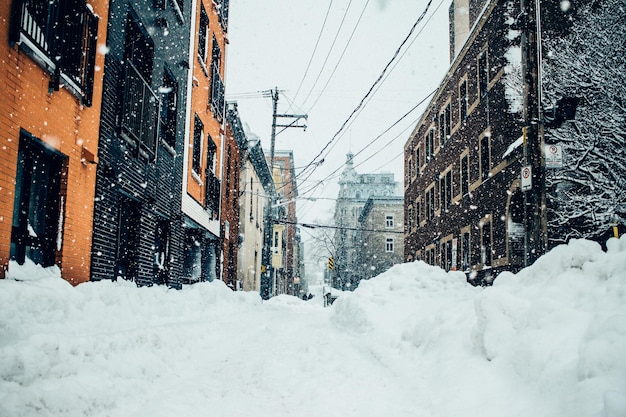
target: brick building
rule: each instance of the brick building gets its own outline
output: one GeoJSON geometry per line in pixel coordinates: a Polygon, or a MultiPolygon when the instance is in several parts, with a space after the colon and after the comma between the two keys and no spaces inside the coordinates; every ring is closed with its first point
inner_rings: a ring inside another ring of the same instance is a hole
{"type": "Polygon", "coordinates": [[[180,42],[188,44],[191,21],[191,13],[185,1],[137,1],[111,0],[108,30],[107,53],[105,64],[104,90],[100,131],[99,161],[97,173],[91,280],[112,279],[126,279],[135,281],[140,285],[162,284],[180,287],[182,271],[182,240],[180,211],[182,166],[180,155],[183,151],[185,128],[185,96],[188,81],[187,50],[180,47],[180,42]]]}
{"type": "Polygon", "coordinates": [[[300,276],[300,236],[298,232],[295,200],[298,195],[293,154],[291,150],[277,150],[274,155],[274,180],[277,198],[277,222],[274,226],[274,236],[281,235],[273,240],[279,244],[272,244],[274,256],[277,271],[274,290],[274,295],[281,294],[297,295],[294,280],[300,276]]]}
{"type": "Polygon", "coordinates": [[[223,258],[222,265],[222,279],[232,290],[240,289],[241,285],[238,281],[238,251],[240,244],[240,190],[241,186],[240,179],[241,166],[244,162],[242,158],[248,148],[248,143],[237,108],[236,103],[229,103],[226,114],[227,124],[226,122],[224,173],[223,189],[221,203],[221,233],[223,258]]]}
{"type": "MultiPolygon", "coordinates": [[[[405,145],[405,261],[420,259],[448,270],[454,269],[466,272],[471,282],[478,283],[490,282],[499,271],[520,269],[524,263],[525,217],[529,222],[540,221],[538,217],[527,217],[520,178],[523,163],[522,128],[525,124],[522,112],[511,107],[515,100],[523,102],[522,92],[511,91],[504,81],[506,71],[520,62],[519,29],[520,2],[516,1],[494,0],[454,0],[450,9],[451,65],[444,79],[405,145]]],[[[555,5],[544,12],[553,19],[545,25],[554,23],[559,17],[555,5]]]]}
{"type": "Polygon", "coordinates": [[[103,53],[106,37],[108,0],[66,0],[54,2],[17,0],[1,2],[0,43],[0,81],[3,93],[0,99],[0,135],[2,139],[0,165],[0,277],[5,276],[10,260],[22,264],[28,259],[43,266],[59,265],[63,277],[74,285],[88,280],[91,260],[93,205],[102,91],[103,53]]]}
{"type": "Polygon", "coordinates": [[[224,156],[225,113],[226,109],[224,97],[224,74],[227,38],[228,12],[228,0],[212,1],[200,0],[192,3],[196,8],[191,12],[194,22],[189,59],[191,88],[188,111],[188,126],[183,154],[182,207],[184,222],[184,282],[190,283],[220,278],[221,233],[220,210],[224,156]]]}

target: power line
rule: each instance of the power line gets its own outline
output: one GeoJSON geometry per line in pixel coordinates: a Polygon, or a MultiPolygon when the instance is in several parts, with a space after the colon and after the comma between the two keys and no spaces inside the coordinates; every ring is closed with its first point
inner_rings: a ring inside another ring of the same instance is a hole
{"type": "Polygon", "coordinates": [[[294,102],[297,97],[299,93],[310,68],[312,61],[316,52],[327,21],[333,2],[333,0],[330,1],[325,17],[316,42],[312,53],[310,58],[303,76],[300,82],[294,97],[294,102]]]}
{"type": "MultiPolygon", "coordinates": [[[[437,90],[434,90],[421,100],[414,106],[391,125],[370,142],[363,148],[355,154],[355,156],[359,155],[381,138],[394,127],[407,117],[414,111],[434,94],[437,90]]],[[[324,178],[320,182],[320,183],[329,179],[337,172],[344,167],[345,163],[342,163],[339,167],[324,178]]],[[[314,171],[312,171],[301,181],[307,181],[311,176],[314,171]]],[[[303,192],[304,193],[310,191],[319,186],[319,183],[312,188],[308,190],[303,192]]],[[[300,174],[296,175],[296,180],[305,171],[303,170],[300,174]]],[[[409,127],[407,127],[400,133],[403,133],[409,127]]],[[[370,159],[377,154],[373,154],[369,159],[370,159]]],[[[409,126],[410,127],[416,122],[414,122],[409,126]]],[[[397,139],[398,135],[394,140],[397,139]]]]}
{"type": "Polygon", "coordinates": [[[305,223],[286,221],[275,221],[279,224],[286,224],[300,226],[306,228],[314,229],[319,228],[323,228],[340,230],[357,231],[361,231],[377,233],[394,234],[404,234],[404,231],[399,231],[383,229],[371,229],[350,227],[338,226],[325,225],[305,223]]]}
{"type": "Polygon", "coordinates": [[[312,166],[313,164],[336,139],[352,118],[359,110],[375,88],[383,78],[387,70],[397,58],[402,48],[407,42],[415,30],[418,24],[421,22],[431,6],[433,0],[429,0],[429,1],[425,9],[418,18],[405,38],[401,43],[390,60],[386,65],[379,76],[369,89],[368,91],[357,106],[342,124],[339,129],[331,138],[327,144],[322,149],[316,157],[311,160],[307,167],[312,166]]]}
{"type": "Polygon", "coordinates": [[[314,82],[309,92],[303,101],[303,105],[306,103],[319,79],[320,78],[332,51],[334,47],[340,32],[342,28],[349,10],[352,2],[352,0],[350,0],[342,19],[338,29],[333,40],[326,57],[314,82]]]}
{"type": "Polygon", "coordinates": [[[348,47],[352,39],[368,5],[370,0],[367,0],[356,23],[344,48],[339,58],[328,79],[319,94],[317,98],[310,107],[307,113],[309,113],[314,107],[322,96],[336,71],[343,58],[348,47]]]}

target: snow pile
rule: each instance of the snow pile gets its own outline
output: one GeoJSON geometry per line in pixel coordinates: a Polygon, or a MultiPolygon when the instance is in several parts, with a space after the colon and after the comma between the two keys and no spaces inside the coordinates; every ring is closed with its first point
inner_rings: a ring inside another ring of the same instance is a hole
{"type": "Polygon", "coordinates": [[[386,273],[363,283],[354,293],[345,293],[329,308],[323,308],[318,296],[307,302],[283,295],[263,303],[256,293],[233,293],[221,282],[199,284],[176,291],[160,287],[138,288],[127,282],[94,282],[72,287],[57,276],[25,281],[10,279],[0,281],[0,416],[93,416],[97,417],[172,416],[477,416],[624,417],[626,409],[626,238],[609,241],[606,254],[594,242],[578,241],[559,247],[519,274],[502,274],[491,288],[478,288],[467,285],[462,273],[448,273],[420,262],[396,266],[386,273]]]}

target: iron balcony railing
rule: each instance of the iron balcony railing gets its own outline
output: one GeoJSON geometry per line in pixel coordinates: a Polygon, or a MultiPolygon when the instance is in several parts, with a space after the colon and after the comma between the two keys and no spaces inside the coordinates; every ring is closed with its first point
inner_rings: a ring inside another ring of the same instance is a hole
{"type": "Polygon", "coordinates": [[[224,109],[225,99],[224,95],[225,91],[225,87],[220,74],[219,69],[215,63],[211,63],[211,87],[209,101],[214,113],[218,119],[222,119],[224,115],[224,109]]]}
{"type": "Polygon", "coordinates": [[[229,4],[229,0],[214,0],[217,6],[218,19],[225,31],[226,29],[227,31],[228,24],[229,4]]]}
{"type": "Polygon", "coordinates": [[[136,146],[140,152],[146,152],[149,156],[154,155],[156,144],[157,125],[158,117],[159,101],[158,97],[152,89],[150,85],[141,75],[132,63],[128,62],[126,66],[124,85],[122,114],[120,126],[122,130],[122,134],[132,141],[136,146]]]}
{"type": "Polygon", "coordinates": [[[10,43],[17,43],[47,70],[52,74],[50,89],[58,90],[62,81],[82,100],[84,105],[90,106],[92,101],[98,20],[84,0],[14,0],[12,4],[10,30],[10,43]]]}

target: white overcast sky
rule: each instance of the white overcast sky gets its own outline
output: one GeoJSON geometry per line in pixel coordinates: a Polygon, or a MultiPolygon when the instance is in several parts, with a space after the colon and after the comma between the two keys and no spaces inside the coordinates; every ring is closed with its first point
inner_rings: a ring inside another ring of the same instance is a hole
{"type": "MultiPolygon", "coordinates": [[[[232,0],[230,4],[229,37],[226,66],[226,99],[237,101],[243,123],[262,140],[264,148],[269,149],[272,118],[272,99],[260,93],[278,87],[282,92],[278,106],[278,113],[308,114],[307,130],[289,128],[276,137],[276,149],[293,149],[296,167],[303,167],[311,162],[338,131],[368,92],[427,6],[429,0],[232,0]]],[[[380,135],[437,87],[449,67],[448,26],[448,11],[451,0],[433,0],[426,15],[402,48],[399,55],[362,109],[324,152],[325,162],[310,176],[297,179],[300,197],[318,198],[317,201],[298,200],[298,221],[306,222],[330,221],[334,204],[338,189],[337,180],[348,151],[355,153],[356,172],[394,172],[397,181],[402,181],[402,148],[425,106],[419,108],[378,139],[380,135]]]]}

